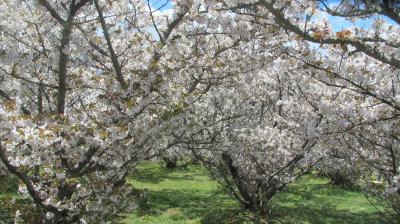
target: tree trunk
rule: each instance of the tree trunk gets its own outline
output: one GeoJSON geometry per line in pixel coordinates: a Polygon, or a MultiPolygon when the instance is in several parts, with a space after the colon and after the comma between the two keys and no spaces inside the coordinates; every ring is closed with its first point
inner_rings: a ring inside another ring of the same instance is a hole
{"type": "Polygon", "coordinates": [[[163,158],[163,159],[165,163],[165,167],[168,169],[176,169],[177,167],[177,159],[175,158],[171,159],[164,157],[163,158]]]}

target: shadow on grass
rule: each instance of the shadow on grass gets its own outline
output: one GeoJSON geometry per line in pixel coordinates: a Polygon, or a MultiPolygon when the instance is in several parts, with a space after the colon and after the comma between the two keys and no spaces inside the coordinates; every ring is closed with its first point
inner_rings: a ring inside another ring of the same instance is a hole
{"type": "Polygon", "coordinates": [[[291,185],[286,189],[277,197],[273,200],[276,202],[276,208],[274,213],[277,214],[277,219],[284,223],[299,223],[299,219],[300,221],[312,224],[338,223],[343,224],[380,224],[391,223],[371,206],[368,211],[357,208],[357,205],[363,203],[369,203],[365,200],[363,200],[362,195],[358,195],[359,198],[354,198],[354,194],[360,192],[360,190],[357,186],[347,189],[343,189],[337,186],[333,186],[326,183],[317,183],[301,182],[305,180],[300,180],[299,183],[291,185]],[[339,208],[338,205],[346,206],[350,209],[339,208]]]}
{"type": "MultiPolygon", "coordinates": [[[[328,202],[323,202],[319,201],[318,205],[314,204],[302,204],[294,207],[282,206],[277,206],[276,211],[277,215],[277,219],[284,223],[298,223],[298,220],[302,220],[304,222],[314,224],[334,223],[349,224],[378,224],[389,223],[377,213],[365,212],[360,211],[352,213],[347,210],[343,210],[339,209],[335,206],[328,202]]],[[[309,199],[313,201],[313,198],[309,199]]]]}
{"type": "Polygon", "coordinates": [[[137,212],[139,216],[154,215],[163,215],[170,213],[172,219],[179,220],[183,218],[188,219],[200,219],[202,223],[208,224],[227,223],[243,223],[246,221],[246,217],[237,215],[244,212],[239,209],[237,204],[229,203],[226,196],[219,191],[208,192],[207,194],[194,190],[187,189],[189,190],[173,190],[149,191],[149,195],[147,201],[147,209],[141,209],[137,212]]]}
{"type": "MultiPolygon", "coordinates": [[[[138,168],[138,174],[133,179],[146,183],[156,184],[163,181],[170,180],[171,185],[163,185],[163,188],[150,189],[146,198],[135,212],[137,216],[145,218],[149,216],[154,217],[161,217],[181,223],[185,220],[195,220],[205,224],[224,223],[238,224],[243,223],[261,223],[253,220],[255,216],[241,209],[238,203],[230,198],[227,193],[219,189],[210,190],[209,184],[213,182],[208,179],[205,171],[197,166],[191,166],[183,170],[172,170],[162,169],[156,165],[148,165],[138,168]],[[197,182],[187,182],[189,180],[194,180],[197,182]]],[[[304,223],[317,224],[384,224],[389,223],[364,199],[358,186],[344,189],[340,187],[330,185],[328,179],[306,176],[289,185],[285,190],[277,195],[272,201],[273,219],[271,223],[288,224],[304,223]]],[[[141,194],[143,190],[137,190],[141,194]]]]}
{"type": "Polygon", "coordinates": [[[205,173],[199,172],[198,167],[193,166],[189,166],[186,168],[169,169],[163,168],[158,165],[151,164],[137,168],[136,174],[132,177],[136,180],[145,183],[157,184],[162,181],[168,180],[179,181],[183,181],[192,180],[198,177],[204,177],[205,173]]]}

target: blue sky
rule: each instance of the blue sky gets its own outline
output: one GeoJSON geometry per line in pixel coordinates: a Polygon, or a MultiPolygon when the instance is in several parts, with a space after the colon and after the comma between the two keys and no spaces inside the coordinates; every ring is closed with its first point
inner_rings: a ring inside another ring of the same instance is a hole
{"type": "MultiPolygon", "coordinates": [[[[390,18],[383,16],[374,16],[369,18],[363,19],[361,19],[354,23],[354,24],[348,20],[342,17],[326,15],[327,19],[331,22],[334,33],[350,27],[355,26],[354,25],[358,27],[367,29],[371,26],[376,18],[382,18],[387,22],[391,24],[396,24],[390,18]]],[[[326,3],[329,5],[334,6],[340,3],[342,1],[338,0],[328,0],[326,3]]]]}
{"type": "MultiPolygon", "coordinates": [[[[358,20],[357,22],[353,23],[350,21],[342,17],[326,15],[322,15],[322,16],[326,16],[329,21],[331,22],[334,33],[350,27],[356,26],[362,28],[368,28],[373,24],[374,20],[375,19],[379,17],[377,16],[365,19],[358,20]]],[[[158,9],[159,7],[161,11],[167,10],[172,8],[173,6],[170,0],[150,0],[152,7],[158,9]]],[[[340,2],[340,0],[328,0],[327,3],[328,4],[334,5],[340,2]]],[[[390,23],[395,24],[393,21],[386,17],[380,17],[382,18],[386,21],[390,23]]]]}
{"type": "Polygon", "coordinates": [[[150,2],[152,6],[152,7],[156,9],[161,8],[160,10],[164,10],[171,9],[173,7],[170,1],[168,0],[150,0],[150,2]]]}
{"type": "Polygon", "coordinates": [[[374,20],[373,18],[364,19],[360,20],[353,24],[353,23],[346,19],[342,17],[330,16],[328,16],[328,20],[331,22],[332,26],[334,32],[337,32],[353,26],[355,25],[356,26],[362,28],[368,28],[373,24],[374,20]]]}

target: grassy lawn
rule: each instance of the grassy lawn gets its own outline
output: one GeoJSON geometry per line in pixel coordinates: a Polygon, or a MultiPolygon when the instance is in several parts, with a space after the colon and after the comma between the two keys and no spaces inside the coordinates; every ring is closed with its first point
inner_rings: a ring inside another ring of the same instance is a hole
{"type": "MultiPolygon", "coordinates": [[[[139,166],[137,174],[128,180],[138,192],[148,192],[146,199],[138,199],[138,208],[130,214],[122,215],[122,223],[129,224],[177,224],[202,223],[206,224],[229,223],[233,224],[246,223],[262,223],[254,215],[243,210],[238,203],[222,190],[216,182],[209,179],[205,170],[198,166],[190,166],[186,169],[172,171],[160,168],[158,164],[150,163],[139,166]]],[[[272,223],[277,224],[283,223],[292,224],[384,224],[385,220],[367,200],[358,188],[344,189],[329,185],[327,179],[307,176],[290,185],[282,192],[273,199],[275,215],[272,223]]],[[[7,182],[0,182],[0,224],[7,222],[1,222],[12,217],[16,209],[29,209],[16,193],[16,180],[7,182]]]]}
{"type": "MultiPolygon", "coordinates": [[[[158,224],[209,223],[257,223],[251,215],[241,209],[239,204],[220,189],[217,183],[209,179],[205,170],[197,166],[190,166],[185,170],[170,171],[163,169],[157,164],[146,164],[138,168],[138,175],[129,179],[133,186],[140,190],[148,189],[148,196],[146,201],[140,203],[139,210],[130,214],[124,219],[123,223],[147,224],[154,223],[158,224]]],[[[343,189],[329,185],[326,179],[307,176],[292,184],[274,199],[276,216],[273,223],[330,224],[377,224],[386,222],[377,211],[366,199],[358,189],[343,189]]]]}
{"type": "Polygon", "coordinates": [[[320,224],[318,223],[335,224],[339,223],[348,224],[376,224],[387,223],[387,221],[369,201],[365,197],[358,188],[346,189],[346,190],[339,187],[330,185],[327,179],[307,176],[290,185],[280,194],[274,198],[277,208],[278,217],[284,223],[301,223],[320,224]]]}
{"type": "Polygon", "coordinates": [[[210,180],[206,174],[206,171],[197,166],[190,166],[186,169],[171,171],[163,169],[157,164],[148,164],[139,168],[138,176],[133,177],[130,181],[134,187],[140,190],[148,189],[148,196],[147,205],[141,204],[139,210],[127,216],[123,223],[147,224],[148,223],[172,224],[201,223],[252,223],[247,216],[247,212],[243,211],[238,203],[221,190],[216,182],[210,180]]]}

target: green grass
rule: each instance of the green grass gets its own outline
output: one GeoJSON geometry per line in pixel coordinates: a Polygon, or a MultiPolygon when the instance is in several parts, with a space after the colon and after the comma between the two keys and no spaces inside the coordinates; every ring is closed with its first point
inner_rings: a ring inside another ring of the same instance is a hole
{"type": "Polygon", "coordinates": [[[12,217],[17,209],[24,206],[24,202],[22,198],[17,194],[18,182],[16,178],[8,178],[0,177],[0,224],[7,223],[12,220],[12,217]]]}
{"type": "Polygon", "coordinates": [[[147,202],[140,201],[139,211],[131,214],[126,217],[123,223],[145,224],[150,223],[170,224],[203,223],[252,223],[247,216],[247,212],[243,211],[238,203],[221,190],[216,182],[210,180],[203,169],[197,166],[190,166],[186,169],[172,171],[163,169],[157,164],[148,164],[138,169],[138,175],[132,178],[130,181],[134,187],[142,191],[146,188],[149,192],[147,202]]]}
{"type": "MultiPolygon", "coordinates": [[[[202,223],[206,224],[227,223],[237,224],[242,223],[261,223],[255,220],[256,216],[242,209],[239,204],[224,191],[219,186],[215,181],[209,179],[206,170],[198,166],[190,166],[186,169],[172,170],[162,169],[159,164],[149,163],[139,165],[135,175],[128,180],[139,193],[148,192],[146,199],[139,197],[135,198],[139,207],[130,214],[122,214],[122,223],[129,224],[177,224],[202,223]]],[[[291,184],[273,199],[273,223],[302,224],[384,224],[385,220],[367,200],[358,188],[346,189],[330,185],[327,179],[307,176],[291,184]]],[[[16,194],[17,181],[13,179],[8,181],[0,180],[0,224],[5,218],[10,217],[14,214],[16,209],[31,209],[24,205],[24,201],[16,194]],[[10,201],[16,201],[15,205],[10,201]]]]}
{"type": "Polygon", "coordinates": [[[288,186],[282,193],[277,195],[273,201],[276,205],[276,211],[280,220],[284,223],[315,223],[334,224],[338,223],[349,224],[376,224],[387,223],[387,221],[377,209],[382,210],[381,207],[376,208],[367,200],[358,187],[354,187],[350,189],[344,189],[337,186],[330,185],[328,180],[324,178],[317,178],[310,176],[306,176],[288,186]]]}
{"type": "Polygon", "coordinates": [[[6,177],[2,176],[0,179],[0,224],[14,223],[14,217],[17,210],[19,210],[22,214],[22,218],[28,223],[37,223],[33,220],[37,220],[41,215],[38,209],[34,207],[33,208],[30,198],[23,197],[22,195],[18,193],[18,179],[15,177],[6,177]]]}
{"type": "MultiPolygon", "coordinates": [[[[214,223],[257,223],[252,215],[242,210],[239,204],[220,188],[216,182],[209,179],[206,171],[198,166],[190,166],[186,169],[171,171],[163,169],[157,164],[146,164],[139,167],[136,175],[129,180],[133,186],[141,191],[147,188],[148,194],[147,200],[140,200],[139,209],[126,217],[122,223],[143,224],[153,224],[214,223]]],[[[347,224],[382,224],[386,221],[369,202],[357,188],[345,189],[330,185],[326,179],[307,176],[290,185],[274,199],[274,223],[303,224],[328,224],[332,223],[347,224]]]]}

